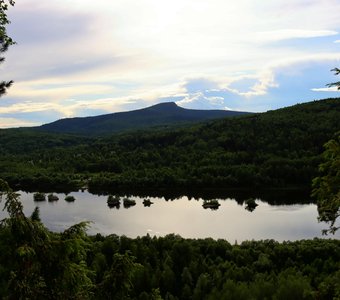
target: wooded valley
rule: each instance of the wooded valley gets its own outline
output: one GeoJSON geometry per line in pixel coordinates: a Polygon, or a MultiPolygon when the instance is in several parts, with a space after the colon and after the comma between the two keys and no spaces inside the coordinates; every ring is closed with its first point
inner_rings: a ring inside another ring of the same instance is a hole
{"type": "Polygon", "coordinates": [[[76,189],[82,186],[87,186],[93,190],[135,191],[160,189],[169,187],[181,189],[217,188],[221,189],[236,188],[293,188],[310,189],[312,179],[317,176],[318,165],[321,161],[321,154],[324,150],[323,145],[340,131],[340,102],[337,98],[311,102],[264,113],[223,119],[184,128],[171,128],[159,130],[146,130],[100,137],[89,137],[38,132],[25,129],[9,129],[0,131],[0,176],[16,188],[53,190],[60,189],[76,189]]]}

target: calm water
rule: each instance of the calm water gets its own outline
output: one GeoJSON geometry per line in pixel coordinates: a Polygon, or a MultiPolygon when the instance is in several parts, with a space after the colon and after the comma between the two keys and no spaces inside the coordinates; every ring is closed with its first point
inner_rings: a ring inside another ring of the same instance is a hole
{"type": "MultiPolygon", "coordinates": [[[[120,209],[114,208],[110,209],[107,205],[107,196],[94,195],[87,192],[74,192],[70,194],[77,199],[72,203],[64,202],[65,194],[57,194],[61,200],[54,202],[34,202],[32,193],[20,192],[26,215],[30,215],[35,206],[39,206],[42,220],[49,229],[55,231],[61,231],[76,223],[86,220],[93,222],[89,230],[89,234],[101,233],[106,235],[113,233],[130,237],[142,236],[147,234],[161,236],[171,233],[175,233],[187,238],[204,238],[208,237],[225,239],[231,242],[255,239],[274,239],[279,241],[303,239],[321,237],[321,232],[326,226],[317,222],[317,206],[313,204],[279,205],[281,206],[270,205],[258,199],[255,201],[260,205],[252,212],[247,211],[244,204],[240,206],[234,199],[219,199],[220,206],[218,210],[202,209],[203,200],[184,197],[171,201],[167,201],[163,198],[149,198],[154,204],[149,207],[144,207],[142,198],[130,197],[136,201],[136,205],[127,209],[121,205],[120,209]]],[[[7,214],[0,212],[0,218],[4,218],[7,214]]],[[[339,232],[331,238],[339,238],[339,232]]]]}

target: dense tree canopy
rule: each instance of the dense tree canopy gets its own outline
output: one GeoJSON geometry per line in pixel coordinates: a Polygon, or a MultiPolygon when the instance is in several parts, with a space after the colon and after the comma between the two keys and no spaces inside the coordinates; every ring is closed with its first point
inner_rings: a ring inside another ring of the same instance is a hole
{"type": "Polygon", "coordinates": [[[323,154],[324,161],[319,168],[321,175],[313,180],[313,195],[316,197],[318,205],[319,217],[320,221],[322,221],[330,223],[330,228],[324,233],[331,232],[333,233],[340,228],[336,225],[336,221],[340,213],[340,132],[338,132],[335,137],[335,138],[329,141],[325,145],[325,150],[323,154]]]}
{"type": "MultiPolygon", "coordinates": [[[[105,237],[98,235],[90,237],[86,234],[87,222],[79,223],[59,233],[50,232],[40,221],[39,209],[35,209],[30,218],[25,215],[17,194],[0,178],[0,197],[9,216],[0,222],[0,297],[6,299],[244,299],[340,299],[340,240],[317,240],[278,243],[272,240],[260,241],[248,241],[233,245],[224,240],[202,239],[185,239],[173,234],[163,237],[144,236],[134,239],[112,235],[105,237]]],[[[301,107],[291,115],[289,110],[211,123],[185,130],[133,134],[103,139],[79,139],[69,136],[45,135],[46,139],[37,138],[37,132],[13,132],[22,137],[31,135],[34,139],[14,140],[12,133],[0,131],[0,175],[20,185],[40,184],[46,187],[86,182],[94,187],[124,187],[152,185],[157,187],[206,185],[227,187],[242,186],[288,186],[293,183],[305,185],[310,181],[320,160],[321,146],[339,126],[339,99],[326,101],[312,108],[301,107]],[[308,115],[313,109],[318,113],[308,115]]],[[[331,223],[331,230],[336,231],[335,221],[339,214],[340,135],[326,144],[325,160],[320,167],[322,175],[314,181],[314,193],[318,199],[320,219],[331,223]]],[[[5,30],[9,22],[6,12],[13,1],[0,0],[0,54],[4,53],[13,42],[5,30]]],[[[4,94],[13,81],[0,81],[0,96],[4,94]]],[[[329,85],[340,87],[339,82],[329,85]]]]}
{"type": "Polygon", "coordinates": [[[318,166],[322,160],[323,144],[333,137],[334,132],[340,131],[340,99],[327,99],[320,101],[305,103],[274,111],[215,121],[192,127],[176,129],[144,131],[120,134],[109,137],[80,137],[25,130],[0,130],[0,176],[10,182],[12,186],[35,189],[43,189],[53,191],[57,188],[87,185],[94,191],[114,190],[137,191],[148,189],[152,190],[169,188],[188,189],[216,188],[220,189],[237,188],[279,188],[296,187],[309,189],[313,178],[317,176],[318,166]]]}
{"type": "Polygon", "coordinates": [[[0,190],[9,216],[0,222],[0,298],[5,299],[153,299],[304,299],[338,299],[340,295],[340,240],[320,239],[278,243],[272,240],[258,241],[247,241],[233,245],[225,240],[201,239],[184,239],[175,234],[159,237],[144,236],[133,239],[124,236],[110,235],[105,237],[100,235],[88,236],[85,231],[87,224],[83,223],[77,224],[60,233],[54,233],[47,230],[39,220],[39,213],[36,209],[30,218],[25,216],[17,194],[12,191],[4,181],[0,180],[0,190]]]}
{"type": "Polygon", "coordinates": [[[88,299],[93,286],[90,278],[91,273],[86,266],[86,251],[88,247],[85,232],[88,223],[79,223],[59,234],[48,231],[40,221],[39,210],[35,210],[30,218],[25,216],[22,205],[16,193],[0,178],[0,196],[5,199],[4,206],[8,213],[8,217],[0,221],[0,295],[1,299],[88,299]]]}

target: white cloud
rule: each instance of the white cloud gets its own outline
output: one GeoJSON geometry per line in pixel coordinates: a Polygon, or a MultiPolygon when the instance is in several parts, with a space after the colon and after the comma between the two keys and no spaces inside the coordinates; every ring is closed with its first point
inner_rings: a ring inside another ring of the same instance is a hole
{"type": "Polygon", "coordinates": [[[56,110],[60,109],[60,106],[56,104],[47,102],[48,103],[41,102],[37,102],[27,101],[22,103],[18,103],[5,107],[0,107],[0,114],[8,114],[25,113],[38,112],[42,112],[48,110],[56,110]]]}
{"type": "Polygon", "coordinates": [[[327,63],[331,62],[335,64],[336,67],[340,62],[340,52],[324,52],[320,53],[315,53],[299,54],[289,57],[283,57],[267,64],[264,68],[274,71],[275,73],[286,72],[292,73],[301,72],[301,69],[306,68],[314,64],[327,63]],[[296,67],[299,66],[299,68],[296,67]]]}
{"type": "Polygon", "coordinates": [[[337,31],[329,30],[312,30],[292,29],[279,29],[281,30],[276,30],[260,32],[257,33],[256,36],[260,41],[277,41],[282,40],[291,39],[304,38],[302,39],[309,38],[321,37],[337,35],[338,33],[337,31]]]}
{"type": "Polygon", "coordinates": [[[325,88],[312,88],[311,90],[315,92],[339,92],[338,88],[336,87],[327,87],[325,88]]]}
{"type": "Polygon", "coordinates": [[[10,128],[23,127],[27,127],[39,125],[38,122],[31,122],[18,119],[14,118],[4,118],[0,117],[0,128],[10,128]]]}
{"type": "MultiPolygon", "coordinates": [[[[9,104],[1,110],[3,114],[16,113],[43,112],[50,109],[68,117],[88,113],[94,110],[110,112],[147,106],[166,98],[181,96],[183,103],[209,108],[238,107],[264,110],[271,107],[264,99],[271,96],[274,91],[281,91],[282,95],[271,100],[275,105],[288,97],[300,98],[300,94],[293,95],[290,91],[281,89],[280,75],[295,77],[308,82],[308,74],[304,74],[303,63],[307,66],[319,61],[339,61],[340,55],[337,43],[333,43],[328,39],[320,39],[315,47],[300,46],[307,42],[315,42],[312,38],[334,36],[340,31],[340,1],[293,0],[261,1],[248,0],[232,2],[223,0],[201,1],[193,0],[179,1],[140,0],[103,0],[100,5],[92,0],[51,0],[47,2],[25,0],[17,2],[15,7],[10,10],[11,30],[17,43],[6,55],[6,63],[2,65],[2,74],[16,82],[6,97],[22,102],[14,107],[9,104]],[[263,42],[288,40],[299,39],[298,43],[287,46],[263,42]]],[[[306,88],[308,92],[316,86],[322,86],[322,79],[306,88]]]]}
{"type": "Polygon", "coordinates": [[[224,105],[224,98],[222,97],[211,97],[207,96],[202,92],[197,92],[192,94],[188,94],[183,100],[177,101],[176,100],[176,104],[180,106],[185,108],[200,109],[220,109],[225,106],[224,105]]]}
{"type": "Polygon", "coordinates": [[[269,88],[274,88],[278,87],[278,85],[275,81],[274,74],[270,69],[268,69],[261,72],[261,73],[257,75],[247,76],[240,76],[235,78],[230,82],[226,88],[226,90],[228,90],[238,95],[248,97],[259,96],[267,94],[269,88]],[[240,91],[239,89],[231,87],[234,84],[248,79],[252,79],[253,80],[253,84],[246,89],[246,91],[240,91]]]}
{"type": "Polygon", "coordinates": [[[192,78],[183,86],[190,87],[187,91],[185,98],[177,102],[178,104],[188,108],[214,108],[223,109],[227,107],[232,110],[237,110],[258,112],[294,104],[294,101],[301,102],[322,98],[318,92],[337,92],[340,96],[340,91],[335,88],[313,88],[317,84],[325,84],[334,81],[333,75],[330,70],[334,65],[338,65],[340,61],[340,53],[325,53],[304,57],[298,57],[286,59],[267,67],[259,74],[251,75],[244,75],[226,78],[222,80],[199,77],[196,81],[192,78]],[[206,87],[218,85],[218,88],[206,89],[206,87]],[[218,101],[213,102],[215,96],[218,101]],[[196,90],[191,88],[196,87],[196,90]]]}

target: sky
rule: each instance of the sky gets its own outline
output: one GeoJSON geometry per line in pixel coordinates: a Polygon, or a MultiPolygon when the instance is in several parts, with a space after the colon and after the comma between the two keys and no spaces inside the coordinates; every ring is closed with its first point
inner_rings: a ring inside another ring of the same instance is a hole
{"type": "Polygon", "coordinates": [[[8,13],[11,23],[8,27],[8,33],[17,43],[5,54],[6,60],[0,67],[0,80],[14,80],[14,84],[5,96],[0,98],[0,128],[42,125],[62,118],[90,116],[108,113],[138,109],[162,102],[174,101],[181,107],[197,109],[227,109],[243,111],[261,112],[319,99],[335,97],[340,97],[340,92],[335,88],[327,88],[325,84],[340,80],[330,70],[335,67],[340,67],[340,0],[204,0],[102,0],[98,1],[88,0],[18,0],[8,13]]]}

